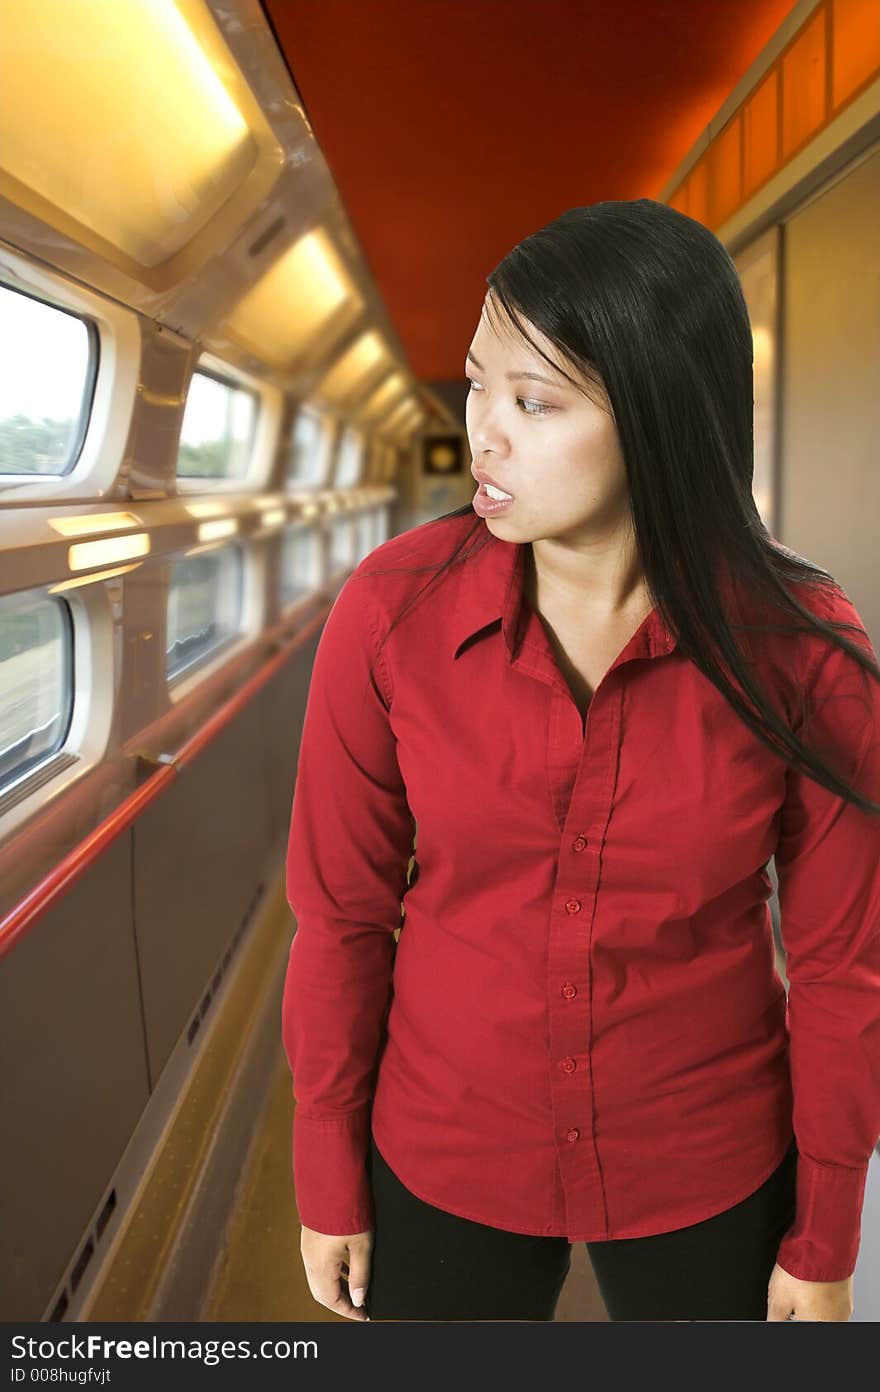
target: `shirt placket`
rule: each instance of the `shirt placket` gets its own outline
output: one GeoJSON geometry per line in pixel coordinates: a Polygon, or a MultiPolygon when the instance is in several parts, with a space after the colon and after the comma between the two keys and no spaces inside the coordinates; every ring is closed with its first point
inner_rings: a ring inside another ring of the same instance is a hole
{"type": "Polygon", "coordinates": [[[592,968],[591,941],[601,877],[602,850],[612,807],[617,768],[621,691],[619,680],[596,690],[588,710],[579,766],[562,832],[551,912],[548,972],[550,1067],[556,1150],[565,1195],[567,1230],[595,1229],[600,1222],[607,1237],[608,1217],[601,1163],[596,1134],[595,1092],[592,1065],[592,968]]]}
{"type": "Polygon", "coordinates": [[[549,926],[548,963],[549,1068],[555,1145],[564,1198],[563,1220],[569,1232],[600,1227],[607,1237],[608,1218],[602,1169],[596,1134],[596,1115],[591,1047],[592,1029],[592,980],[591,939],[600,884],[602,849],[612,809],[618,762],[622,693],[619,673],[607,673],[591,699],[584,729],[578,710],[550,652],[533,640],[523,645],[517,665],[551,686],[546,755],[552,807],[561,831],[549,926]]]}

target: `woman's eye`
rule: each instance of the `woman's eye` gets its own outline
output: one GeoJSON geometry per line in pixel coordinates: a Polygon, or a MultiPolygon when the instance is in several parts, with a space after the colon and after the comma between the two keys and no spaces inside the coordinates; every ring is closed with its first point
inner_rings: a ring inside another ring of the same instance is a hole
{"type": "MultiPolygon", "coordinates": [[[[516,402],[523,413],[532,416],[538,416],[550,413],[554,408],[547,404],[529,398],[515,397],[516,402]]],[[[483,391],[482,386],[472,379],[466,376],[468,391],[483,391]]]]}

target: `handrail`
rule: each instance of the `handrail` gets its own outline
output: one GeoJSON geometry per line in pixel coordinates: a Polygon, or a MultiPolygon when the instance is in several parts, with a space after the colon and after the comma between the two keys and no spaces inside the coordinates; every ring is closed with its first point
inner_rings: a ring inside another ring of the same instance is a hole
{"type": "Polygon", "coordinates": [[[42,915],[65,894],[106,847],[120,835],[165,788],[230,722],[325,621],[331,607],[328,602],[290,640],[281,644],[278,651],[182,745],[175,755],[157,755],[154,762],[159,766],[91,832],[59,861],[0,922],[0,959],[20,941],[42,915]]]}

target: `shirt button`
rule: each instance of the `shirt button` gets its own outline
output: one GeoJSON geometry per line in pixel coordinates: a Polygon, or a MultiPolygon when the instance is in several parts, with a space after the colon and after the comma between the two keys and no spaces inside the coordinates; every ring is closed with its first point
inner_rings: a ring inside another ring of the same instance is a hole
{"type": "Polygon", "coordinates": [[[574,914],[580,911],[581,907],[581,902],[575,899],[571,899],[565,904],[566,911],[570,914],[574,914]]]}
{"type": "Polygon", "coordinates": [[[563,997],[570,1000],[577,994],[577,988],[571,982],[567,982],[563,985],[561,993],[563,997]]]}
{"type": "Polygon", "coordinates": [[[587,845],[587,840],[585,836],[581,834],[579,834],[572,843],[574,851],[581,851],[585,849],[587,845]]]}
{"type": "Polygon", "coordinates": [[[572,1143],[576,1142],[579,1138],[579,1129],[572,1127],[567,1133],[567,1140],[572,1143]]]}
{"type": "Polygon", "coordinates": [[[569,1056],[562,1060],[561,1067],[567,1074],[575,1071],[577,1065],[575,1059],[569,1056]]]}

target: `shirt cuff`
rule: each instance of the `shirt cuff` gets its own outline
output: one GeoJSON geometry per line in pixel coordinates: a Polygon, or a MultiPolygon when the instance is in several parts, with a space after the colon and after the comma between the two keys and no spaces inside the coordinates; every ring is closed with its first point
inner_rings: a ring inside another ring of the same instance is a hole
{"type": "Polygon", "coordinates": [[[777,1263],[790,1275],[802,1280],[828,1282],[848,1279],[855,1269],[859,1248],[861,1216],[868,1167],[854,1168],[835,1165],[819,1165],[799,1153],[797,1165],[796,1220],[783,1238],[778,1250],[777,1263]]]}
{"type": "Polygon", "coordinates": [[[322,1234],[348,1236],[364,1232],[373,1227],[373,1202],[367,1167],[371,1110],[369,1106],[336,1118],[311,1118],[294,1109],[293,1134],[293,1168],[298,1216],[303,1225],[322,1234]]]}

